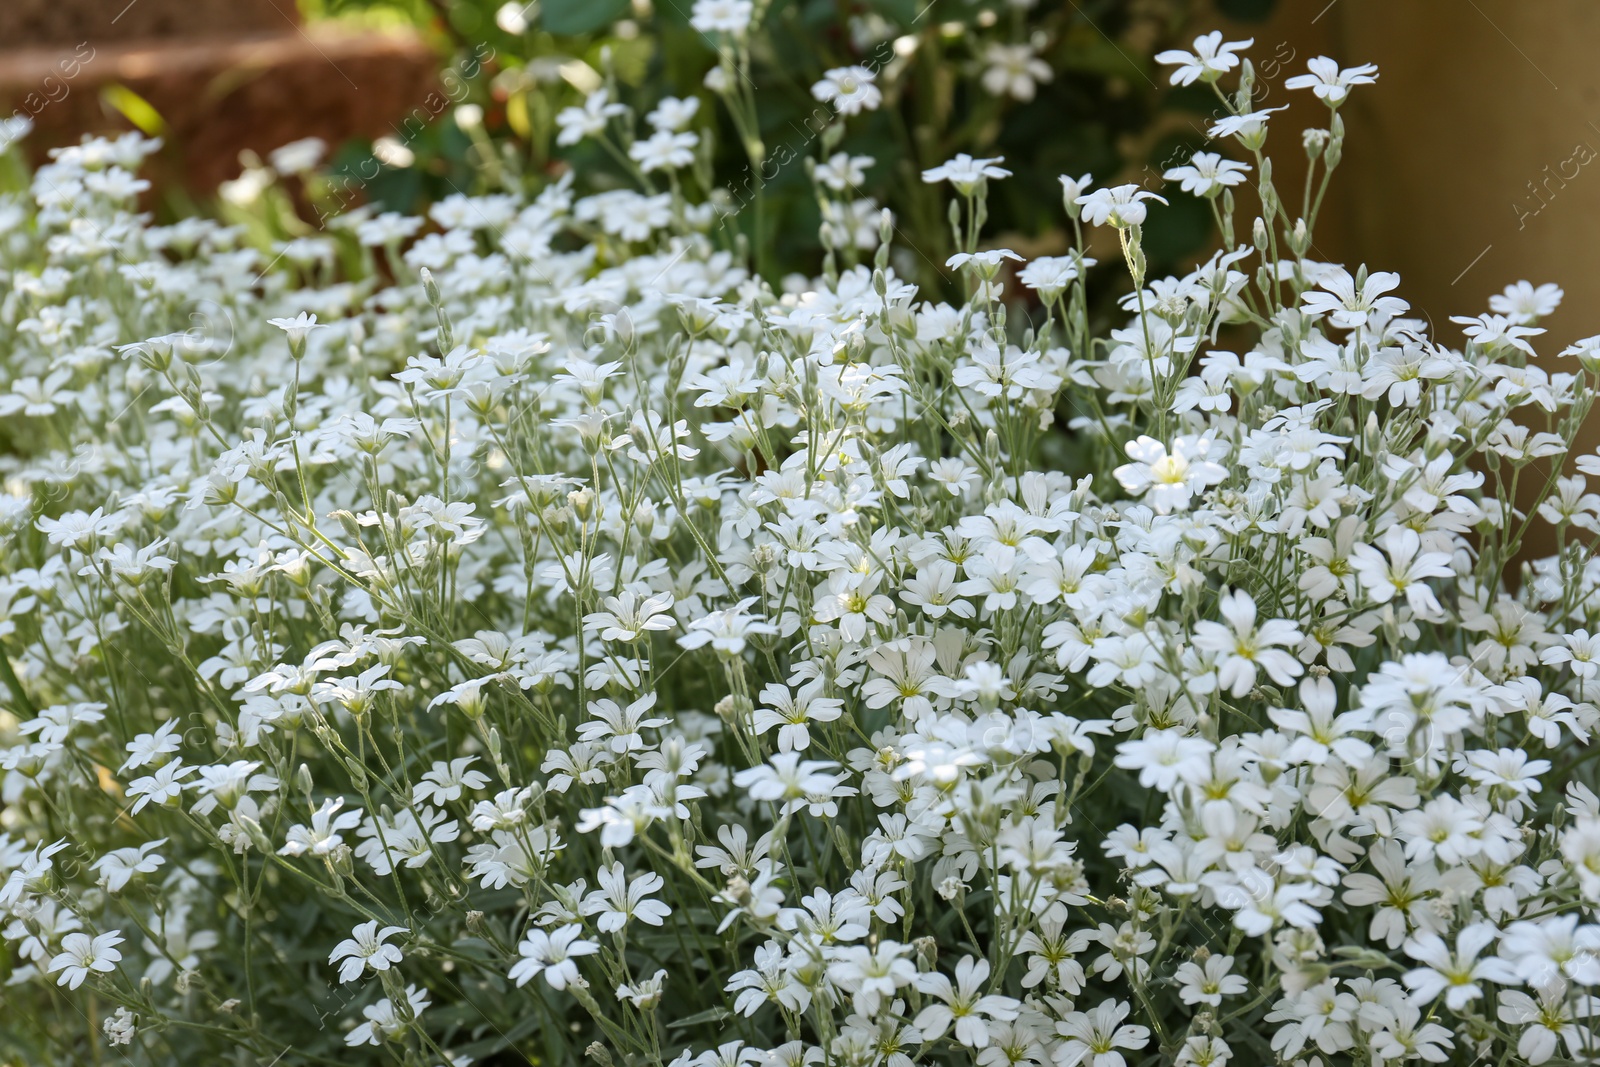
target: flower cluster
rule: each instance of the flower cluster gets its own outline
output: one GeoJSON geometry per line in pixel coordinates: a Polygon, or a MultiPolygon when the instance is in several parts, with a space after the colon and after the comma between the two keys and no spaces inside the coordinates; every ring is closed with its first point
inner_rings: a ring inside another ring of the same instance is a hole
{"type": "MultiPolygon", "coordinates": [[[[873,256],[775,290],[714,234],[715,209],[672,187],[452,197],[420,220],[362,210],[268,255],[239,230],[196,219],[155,227],[134,208],[147,140],[91,141],[60,153],[0,209],[0,253],[15,282],[0,308],[9,453],[0,503],[0,904],[9,1034],[30,1062],[86,1062],[85,1009],[130,1062],[631,1064],[1045,1067],[1594,1062],[1600,966],[1600,798],[1594,790],[1600,521],[1600,456],[1566,457],[1600,380],[1600,338],[1572,346],[1553,370],[1529,358],[1559,289],[1513,285],[1450,346],[1409,316],[1393,275],[1310,259],[1316,204],[1343,146],[1340,106],[1374,72],[1317,59],[1303,83],[1327,106],[1328,126],[1299,139],[1312,159],[1304,218],[1271,185],[1244,46],[1207,37],[1164,60],[1222,101],[1213,148],[1174,173],[1215,208],[1222,248],[1183,277],[1146,277],[1146,189],[1063,177],[1071,250],[1031,261],[980,243],[988,186],[1009,179],[1000,159],[955,158],[925,177],[952,186],[959,305],[924,296],[891,266],[892,219],[863,213],[873,256]],[[1100,227],[1132,278],[1117,323],[1091,322],[1086,227],[1100,227]],[[1237,237],[1232,186],[1258,176],[1264,215],[1237,237]]],[[[650,174],[685,166],[695,109],[662,102],[635,157],[650,174]]],[[[870,109],[872,79],[836,69],[816,94],[870,109]]],[[[625,107],[599,89],[562,127],[585,137],[625,107]]],[[[750,4],[700,2],[702,33],[733,33],[750,4]]],[[[813,173],[821,199],[860,160],[819,159],[813,173]]]]}
{"type": "MultiPolygon", "coordinates": [[[[371,145],[345,145],[330,171],[317,171],[315,143],[298,142],[262,160],[250,155],[242,178],[225,186],[228,198],[254,212],[288,213],[292,205],[272,183],[282,175],[295,203],[324,220],[368,198],[410,207],[472,188],[536,182],[555,167],[575,166],[593,189],[611,181],[662,191],[681,181],[727,210],[722,223],[751,240],[752,262],[767,278],[815,270],[821,236],[815,225],[791,223],[818,214],[806,167],[828,167],[833,189],[851,194],[824,234],[836,249],[877,238],[876,215],[881,206],[914,223],[921,251],[897,262],[900,274],[932,289],[951,247],[939,192],[915,182],[915,175],[960,151],[983,156],[1009,154],[1017,176],[991,203],[994,229],[1050,242],[1059,236],[1059,220],[1034,205],[1052,197],[1057,168],[1114,167],[1142,151],[1162,111],[1187,106],[1134,70],[1213,6],[1201,0],[1077,5],[1018,0],[1003,4],[950,0],[888,0],[830,5],[746,0],[545,0],[450,0],[464,6],[440,35],[434,5],[375,0],[338,0],[339,11],[373,7],[390,20],[407,12],[426,23],[425,35],[457,52],[437,91],[371,145]],[[714,146],[691,121],[699,114],[734,136],[714,146]]],[[[1204,242],[1199,205],[1187,204],[1190,225],[1169,230],[1160,259],[1189,255],[1204,242]]],[[[1266,81],[1293,53],[1283,45],[1266,81]]]]}

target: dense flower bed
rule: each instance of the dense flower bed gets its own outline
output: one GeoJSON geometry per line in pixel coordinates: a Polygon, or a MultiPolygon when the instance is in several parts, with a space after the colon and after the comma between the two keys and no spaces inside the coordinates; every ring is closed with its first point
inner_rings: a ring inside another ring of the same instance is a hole
{"type": "MultiPolygon", "coordinates": [[[[1590,1063],[1600,940],[1600,806],[1589,742],[1596,725],[1596,455],[1563,465],[1600,373],[1600,338],[1568,349],[1556,374],[1529,359],[1559,289],[1513,285],[1449,347],[1408,316],[1395,275],[1307,259],[1320,196],[1344,145],[1338,107],[1375,72],[1320,60],[1290,84],[1323,98],[1329,125],[1303,133],[1312,187],[1280,196],[1261,155],[1273,113],[1256,110],[1243,46],[1208,37],[1165,57],[1176,81],[1219,87],[1214,146],[1167,173],[1215,207],[1224,247],[1185,277],[1146,278],[1144,188],[1062,178],[1072,252],[1031,261],[980,244],[989,187],[1008,178],[1002,160],[957,157],[924,177],[948,191],[962,304],[925,299],[891,267],[894,221],[863,214],[814,279],[775,291],[715,240],[717,208],[689,201],[673,175],[692,162],[694,109],[663,101],[630,154],[657,187],[449,198],[424,220],[362,211],[267,258],[205,220],[155,227],[133,211],[149,143],[134,136],[63,151],[3,207],[6,493],[0,497],[0,640],[8,711],[0,714],[0,911],[8,964],[0,1045],[33,1063],[567,1063],[805,1067],[1442,1062],[1590,1063]],[[1120,327],[1096,335],[1084,286],[1086,228],[1110,227],[1132,281],[1120,327]],[[1257,186],[1265,211],[1236,237],[1234,186],[1257,186]]],[[[628,114],[599,92],[562,126],[591,137],[628,114]]],[[[813,174],[825,204],[853,165],[823,147],[813,174]]],[[[816,89],[837,104],[871,81],[843,70],[816,89]]]]}

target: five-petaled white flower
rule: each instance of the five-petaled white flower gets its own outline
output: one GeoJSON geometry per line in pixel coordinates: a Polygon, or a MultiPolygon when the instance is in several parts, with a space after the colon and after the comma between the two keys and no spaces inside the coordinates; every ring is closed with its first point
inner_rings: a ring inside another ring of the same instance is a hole
{"type": "Polygon", "coordinates": [[[858,65],[829,69],[812,87],[812,94],[819,102],[833,105],[840,114],[849,116],[876,109],[882,101],[882,93],[875,83],[876,74],[872,69],[858,65]]]}
{"type": "Polygon", "coordinates": [[[1074,203],[1082,209],[1083,219],[1093,225],[1110,224],[1119,229],[1140,225],[1146,220],[1148,210],[1145,203],[1152,200],[1164,204],[1168,203],[1163,197],[1136,184],[1126,184],[1108,188],[1104,187],[1076,197],[1074,203]]]}
{"type": "Polygon", "coordinates": [[[518,947],[519,959],[508,972],[508,977],[514,980],[519,987],[541,974],[551,987],[560,991],[579,978],[576,958],[598,952],[599,944],[581,938],[582,928],[574,923],[549,931],[538,928],[530,929],[518,947]]]}
{"type": "Polygon", "coordinates": [[[1141,436],[1125,445],[1125,450],[1132,462],[1116,468],[1113,474],[1126,491],[1140,495],[1160,514],[1186,510],[1195,495],[1228,478],[1227,469],[1208,458],[1212,453],[1214,443],[1210,437],[1178,437],[1169,449],[1163,443],[1148,436],[1141,436]]]}
{"type": "Polygon", "coordinates": [[[1482,922],[1468,925],[1459,932],[1454,953],[1439,934],[1421,930],[1403,944],[1406,954],[1424,965],[1404,973],[1404,982],[1422,1004],[1426,1004],[1443,995],[1446,1007],[1453,1011],[1462,1011],[1470,1001],[1483,995],[1481,981],[1511,986],[1518,983],[1518,974],[1509,963],[1497,957],[1478,957],[1500,934],[1492,923],[1482,922]]]}
{"type": "Polygon", "coordinates": [[[924,1008],[916,1017],[915,1025],[927,1042],[935,1041],[953,1026],[955,1039],[967,1048],[982,1049],[991,1043],[991,1024],[1007,1022],[1016,1019],[1021,1009],[1021,1003],[1008,996],[983,992],[992,969],[987,961],[964,956],[956,966],[954,983],[946,976],[936,971],[920,975],[917,984],[919,990],[939,1001],[924,1008]]]}
{"type": "Polygon", "coordinates": [[[642,872],[627,878],[621,862],[614,862],[608,867],[602,867],[598,874],[599,888],[585,897],[579,909],[584,916],[597,916],[596,927],[603,933],[613,933],[623,930],[628,923],[636,920],[651,926],[661,926],[672,910],[663,903],[652,898],[665,884],[661,876],[653,872],[642,872]]]}
{"type": "Polygon", "coordinates": [[[1193,43],[1193,52],[1177,49],[1166,50],[1156,54],[1155,59],[1158,64],[1177,67],[1170,75],[1171,84],[1187,86],[1199,81],[1213,83],[1224,74],[1238,66],[1241,61],[1238,53],[1248,48],[1254,43],[1253,39],[1225,42],[1221,31],[1212,31],[1196,38],[1193,43]]]}
{"type": "Polygon", "coordinates": [[[345,983],[355,980],[368,968],[374,973],[385,971],[402,961],[402,952],[398,946],[385,943],[390,936],[409,932],[404,926],[385,926],[380,929],[377,920],[369,920],[353,928],[350,937],[340,942],[329,955],[329,964],[340,961],[340,982],[345,983]]]}
{"type": "Polygon", "coordinates": [[[1335,109],[1347,99],[1350,89],[1355,86],[1376,83],[1377,66],[1370,64],[1341,69],[1335,60],[1325,56],[1318,56],[1307,61],[1310,73],[1287,78],[1284,84],[1288,89],[1310,88],[1315,95],[1335,109]]]}
{"type": "Polygon", "coordinates": [[[941,165],[922,171],[922,180],[930,185],[946,180],[963,196],[973,195],[980,185],[990,179],[1002,179],[1010,176],[1012,172],[996,165],[1004,162],[1004,157],[976,158],[964,153],[959,153],[941,165]]]}
{"type": "Polygon", "coordinates": [[[124,942],[118,929],[92,936],[82,932],[68,933],[61,941],[61,952],[50,959],[48,973],[61,972],[57,983],[76,990],[90,973],[111,973],[122,957],[116,946],[124,942]]]}
{"type": "Polygon", "coordinates": [[[1206,620],[1195,623],[1193,639],[1195,647],[1216,657],[1219,686],[1236,698],[1246,695],[1256,684],[1258,667],[1280,686],[1291,685],[1303,670],[1300,661],[1284,648],[1297,646],[1302,636],[1298,627],[1287,619],[1272,619],[1258,624],[1256,603],[1245,591],[1232,591],[1220,596],[1218,606],[1228,625],[1206,620]]]}
{"type": "Polygon", "coordinates": [[[127,886],[135,874],[153,873],[165,863],[165,859],[155,851],[166,843],[167,839],[161,838],[133,847],[117,849],[100,858],[92,867],[100,873],[100,882],[110,893],[117,893],[127,886]]]}
{"type": "Polygon", "coordinates": [[[1326,317],[1329,324],[1346,329],[1359,329],[1375,325],[1377,321],[1389,319],[1404,313],[1410,306],[1403,299],[1381,295],[1399,286],[1399,276],[1392,272],[1377,271],[1367,275],[1364,269],[1354,278],[1342,266],[1323,269],[1317,277],[1317,285],[1324,292],[1308,291],[1302,297],[1302,304],[1309,312],[1326,317]]]}
{"type": "Polygon", "coordinates": [[[302,312],[291,318],[272,318],[268,320],[269,324],[285,331],[292,345],[302,344],[312,331],[328,328],[328,324],[319,323],[314,313],[302,312]]]}

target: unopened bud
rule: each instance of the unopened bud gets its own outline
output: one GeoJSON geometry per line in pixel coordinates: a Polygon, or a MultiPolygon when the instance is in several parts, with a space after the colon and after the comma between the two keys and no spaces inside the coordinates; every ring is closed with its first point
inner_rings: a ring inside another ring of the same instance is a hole
{"type": "Polygon", "coordinates": [[[913,943],[916,956],[916,965],[919,973],[929,973],[935,969],[938,955],[938,945],[936,937],[925,936],[916,939],[913,943]]]}
{"type": "Polygon", "coordinates": [[[235,812],[233,816],[234,821],[247,835],[254,846],[263,852],[269,853],[273,851],[272,844],[257,820],[240,812],[235,812]]]}

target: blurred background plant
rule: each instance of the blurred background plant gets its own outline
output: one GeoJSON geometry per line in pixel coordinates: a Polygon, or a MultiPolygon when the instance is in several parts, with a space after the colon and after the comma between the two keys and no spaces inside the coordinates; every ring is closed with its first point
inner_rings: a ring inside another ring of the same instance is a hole
{"type": "MultiPolygon", "coordinates": [[[[855,176],[855,216],[829,218],[835,230],[847,229],[885,205],[894,212],[904,250],[899,269],[924,284],[938,284],[953,243],[935,191],[919,175],[960,151],[1003,159],[1015,177],[996,188],[985,229],[996,241],[1031,256],[1062,251],[1059,174],[1093,174],[1097,182],[1137,180],[1157,189],[1161,172],[1201,148],[1216,100],[1207,86],[1170,87],[1151,61],[1156,51],[1186,42],[1207,19],[1264,19],[1273,0],[1066,0],[719,0],[702,7],[684,0],[302,0],[307,17],[384,24],[406,21],[429,35],[445,58],[442,93],[384,137],[334,147],[327,177],[308,193],[347,210],[353,197],[388,210],[418,211],[452,194],[539,187],[575,167],[594,178],[632,186],[638,177],[620,144],[600,137],[562,146],[557,116],[602,87],[643,114],[665,97],[696,101],[701,121],[715,124],[708,156],[693,172],[710,186],[733,190],[741,208],[728,231],[752,243],[754,264],[773,281],[792,271],[814,273],[822,255],[823,206],[814,192],[806,160],[841,153],[874,161],[855,176]],[[884,94],[881,106],[851,123],[848,135],[819,134],[812,86],[829,71],[855,65],[873,71],[884,94]],[[751,21],[748,35],[698,30],[721,8],[751,21]]],[[[1151,266],[1162,270],[1204,250],[1213,226],[1206,202],[1171,189],[1168,206],[1153,205],[1151,266]]]]}

